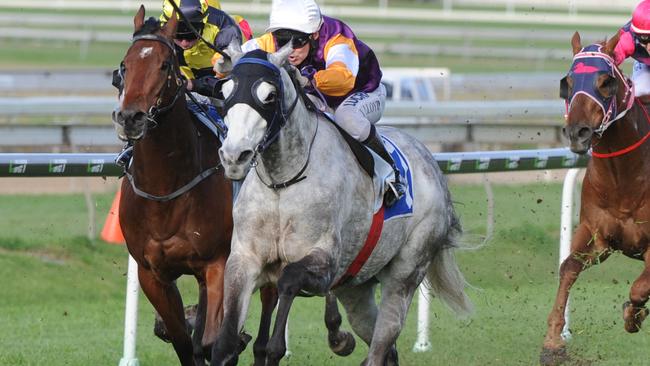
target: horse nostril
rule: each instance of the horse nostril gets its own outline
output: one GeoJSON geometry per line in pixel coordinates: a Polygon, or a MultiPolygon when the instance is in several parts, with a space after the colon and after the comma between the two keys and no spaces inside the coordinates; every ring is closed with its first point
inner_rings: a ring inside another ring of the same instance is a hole
{"type": "Polygon", "coordinates": [[[253,151],[251,150],[248,150],[244,151],[240,154],[238,160],[237,158],[237,163],[240,164],[245,163],[251,159],[253,154],[253,151]]]}
{"type": "Polygon", "coordinates": [[[578,137],[581,139],[586,139],[590,137],[593,133],[591,128],[589,127],[583,127],[579,129],[578,133],[578,137]]]}
{"type": "Polygon", "coordinates": [[[568,131],[566,127],[562,127],[561,131],[563,136],[567,138],[569,138],[568,131]]]}

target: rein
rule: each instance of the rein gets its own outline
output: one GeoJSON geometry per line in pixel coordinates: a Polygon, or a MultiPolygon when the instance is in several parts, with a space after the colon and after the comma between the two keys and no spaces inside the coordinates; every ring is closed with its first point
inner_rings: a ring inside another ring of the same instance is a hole
{"type": "MultiPolygon", "coordinates": [[[[650,136],[650,129],[640,140],[633,144],[623,149],[610,153],[598,153],[594,151],[592,146],[592,156],[598,158],[608,158],[617,157],[628,153],[636,149],[642,145],[650,136]]],[[[645,106],[643,104],[639,99],[635,99],[636,102],[641,108],[649,125],[650,125],[650,117],[645,106]]]]}

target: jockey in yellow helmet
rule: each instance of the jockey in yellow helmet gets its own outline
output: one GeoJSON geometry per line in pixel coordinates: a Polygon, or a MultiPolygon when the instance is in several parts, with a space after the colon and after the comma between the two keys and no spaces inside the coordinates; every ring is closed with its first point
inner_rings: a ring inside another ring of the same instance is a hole
{"type": "Polygon", "coordinates": [[[184,16],[177,15],[180,21],[174,39],[174,43],[177,47],[180,67],[182,73],[188,80],[188,89],[200,92],[200,78],[214,75],[211,60],[216,51],[204,42],[209,42],[218,48],[225,48],[231,40],[236,39],[239,43],[248,39],[252,36],[247,22],[242,18],[236,16],[237,21],[221,10],[219,2],[215,0],[163,0],[163,11],[160,17],[161,22],[166,22],[174,10],[174,8],[170,1],[174,1],[184,16]],[[217,35],[221,32],[226,33],[219,36],[219,42],[228,42],[224,44],[217,44],[217,35]],[[190,22],[192,28],[186,23],[185,19],[190,22]],[[193,32],[192,27],[199,33],[193,32]]]}

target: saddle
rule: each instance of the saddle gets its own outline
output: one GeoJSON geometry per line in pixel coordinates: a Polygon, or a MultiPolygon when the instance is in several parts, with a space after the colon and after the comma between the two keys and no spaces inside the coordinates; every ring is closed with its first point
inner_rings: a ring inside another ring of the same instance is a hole
{"type": "Polygon", "coordinates": [[[332,123],[339,132],[350,148],[357,161],[358,161],[364,171],[372,178],[375,176],[375,160],[371,152],[360,142],[355,139],[337,124],[331,114],[324,112],[316,106],[314,102],[302,88],[299,88],[300,94],[304,102],[307,109],[323,117],[332,123]]]}

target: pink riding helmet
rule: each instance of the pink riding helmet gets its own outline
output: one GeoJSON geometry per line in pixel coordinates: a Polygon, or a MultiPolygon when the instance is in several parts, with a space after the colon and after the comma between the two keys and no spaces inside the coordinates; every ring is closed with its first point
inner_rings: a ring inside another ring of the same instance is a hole
{"type": "Polygon", "coordinates": [[[636,7],[634,11],[632,16],[631,27],[632,31],[636,34],[650,35],[650,0],[642,0],[636,7]]]}

